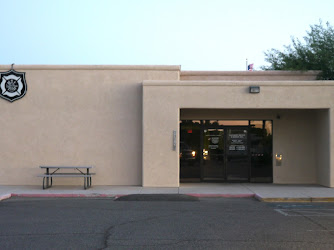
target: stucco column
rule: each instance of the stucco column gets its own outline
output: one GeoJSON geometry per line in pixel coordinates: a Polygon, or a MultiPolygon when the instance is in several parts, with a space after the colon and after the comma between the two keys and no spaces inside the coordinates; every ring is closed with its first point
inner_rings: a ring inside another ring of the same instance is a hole
{"type": "Polygon", "coordinates": [[[329,143],[329,163],[330,163],[328,167],[328,186],[330,187],[334,187],[334,145],[333,141],[334,135],[334,108],[332,107],[329,111],[329,139],[328,137],[329,143]]]}
{"type": "Polygon", "coordinates": [[[318,184],[329,187],[333,187],[334,183],[333,174],[334,164],[332,155],[334,154],[334,149],[333,144],[331,138],[333,138],[334,126],[334,113],[332,108],[328,109],[318,110],[316,118],[317,123],[316,132],[317,141],[316,145],[317,161],[317,170],[318,184]]]}
{"type": "Polygon", "coordinates": [[[142,164],[143,170],[143,175],[142,185],[145,187],[179,187],[179,159],[178,155],[179,141],[179,108],[171,99],[170,95],[163,95],[163,93],[156,93],[164,90],[162,88],[156,87],[145,88],[145,85],[143,88],[143,160],[142,164]],[[176,149],[173,148],[173,131],[177,132],[175,137],[176,149]]]}

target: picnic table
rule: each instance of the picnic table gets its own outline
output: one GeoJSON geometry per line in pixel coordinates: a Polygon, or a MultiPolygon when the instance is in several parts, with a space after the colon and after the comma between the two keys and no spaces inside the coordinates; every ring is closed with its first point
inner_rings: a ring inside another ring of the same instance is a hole
{"type": "Polygon", "coordinates": [[[37,176],[42,177],[43,177],[43,189],[46,189],[52,187],[54,177],[79,177],[84,178],[84,189],[91,187],[92,183],[92,175],[96,174],[94,173],[90,173],[90,169],[92,169],[92,166],[40,166],[41,169],[45,169],[45,173],[37,176]],[[71,172],[60,172],[63,170],[74,170],[71,172]]]}

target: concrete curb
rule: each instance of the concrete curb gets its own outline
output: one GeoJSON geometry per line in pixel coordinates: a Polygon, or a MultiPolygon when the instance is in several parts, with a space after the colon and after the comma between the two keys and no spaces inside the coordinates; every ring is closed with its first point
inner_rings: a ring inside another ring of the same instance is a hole
{"type": "Polygon", "coordinates": [[[260,202],[312,202],[311,198],[297,198],[288,197],[284,198],[261,198],[260,202]]]}
{"type": "MultiPolygon", "coordinates": [[[[117,198],[128,195],[132,195],[130,194],[79,194],[22,194],[12,193],[8,198],[12,197],[41,198],[117,198]]],[[[197,194],[192,193],[188,194],[183,195],[187,195],[200,198],[213,198],[217,197],[217,198],[221,197],[230,198],[245,198],[254,197],[254,194],[197,194]]]]}
{"type": "Polygon", "coordinates": [[[15,194],[15,193],[10,196],[14,197],[18,197],[35,198],[112,198],[118,195],[97,194],[15,194]]]}
{"type": "Polygon", "coordinates": [[[312,198],[310,197],[301,197],[303,198],[297,197],[272,197],[264,198],[257,194],[255,194],[254,198],[262,202],[312,202],[312,198]]]}
{"type": "MultiPolygon", "coordinates": [[[[301,198],[295,197],[279,197],[281,198],[274,197],[270,197],[264,198],[257,194],[209,194],[191,193],[187,193],[183,195],[187,195],[192,196],[200,198],[254,198],[261,202],[275,203],[273,202],[334,202],[334,197],[305,197],[301,198]]],[[[111,198],[115,199],[122,196],[129,195],[127,194],[25,194],[14,193],[10,194],[5,194],[0,196],[0,201],[14,197],[38,198],[111,198]]]]}
{"type": "Polygon", "coordinates": [[[314,202],[334,202],[334,197],[319,197],[315,198],[311,198],[311,201],[314,202]]]}
{"type": "Polygon", "coordinates": [[[254,198],[262,202],[334,202],[334,197],[305,197],[301,198],[291,197],[285,197],[281,198],[273,197],[264,198],[257,194],[255,194],[254,198]]]}
{"type": "Polygon", "coordinates": [[[216,198],[220,197],[227,198],[247,198],[254,197],[254,194],[206,194],[191,193],[187,194],[184,195],[187,195],[192,196],[200,198],[216,198]]]}
{"type": "Polygon", "coordinates": [[[1,195],[0,197],[0,201],[11,198],[12,195],[10,194],[4,194],[6,195],[1,195]]]}

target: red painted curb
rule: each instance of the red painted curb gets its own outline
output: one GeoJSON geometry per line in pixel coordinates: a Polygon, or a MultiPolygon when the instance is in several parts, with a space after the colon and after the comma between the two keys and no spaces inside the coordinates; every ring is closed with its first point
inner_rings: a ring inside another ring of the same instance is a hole
{"type": "Polygon", "coordinates": [[[40,198],[78,198],[100,198],[115,197],[115,195],[99,194],[13,194],[10,196],[15,197],[21,197],[40,198]]]}

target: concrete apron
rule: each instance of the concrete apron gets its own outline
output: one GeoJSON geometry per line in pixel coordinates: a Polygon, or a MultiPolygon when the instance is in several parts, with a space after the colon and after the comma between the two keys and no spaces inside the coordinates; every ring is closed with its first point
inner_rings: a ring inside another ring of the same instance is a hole
{"type": "Polygon", "coordinates": [[[79,197],[86,198],[116,198],[122,196],[133,194],[177,194],[188,195],[203,198],[225,197],[226,198],[248,198],[252,197],[263,202],[334,202],[334,188],[329,188],[317,185],[287,185],[269,184],[247,183],[183,183],[178,187],[165,188],[153,187],[129,186],[94,186],[89,189],[85,190],[80,186],[58,186],[56,185],[51,188],[43,190],[40,186],[0,186],[0,201],[12,197],[44,197],[75,198],[79,197]]]}

